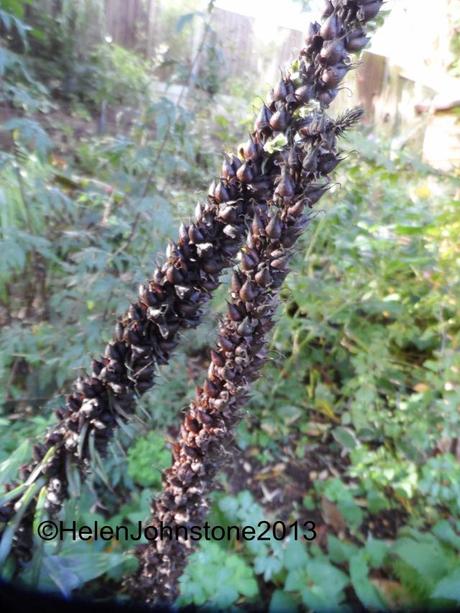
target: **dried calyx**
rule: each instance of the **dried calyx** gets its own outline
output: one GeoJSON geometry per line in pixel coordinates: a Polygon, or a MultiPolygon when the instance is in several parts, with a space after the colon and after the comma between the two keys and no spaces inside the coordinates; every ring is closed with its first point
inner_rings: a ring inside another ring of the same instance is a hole
{"type": "MultiPolygon", "coordinates": [[[[331,185],[327,170],[322,167],[325,159],[338,165],[337,137],[356,122],[362,114],[359,110],[350,112],[335,122],[322,111],[311,114],[313,129],[278,154],[281,176],[273,197],[265,206],[257,206],[238,265],[234,270],[227,313],[220,326],[217,345],[212,351],[208,375],[202,387],[196,389],[196,397],[185,414],[178,439],[173,446],[173,465],[164,473],[162,494],[153,503],[150,525],[171,527],[201,525],[207,512],[207,497],[213,486],[213,480],[232,441],[233,428],[240,415],[240,409],[248,394],[250,383],[255,379],[267,356],[267,334],[273,326],[280,287],[286,276],[294,245],[312,216],[311,208],[331,185]],[[305,161],[315,158],[315,162],[305,166],[305,161]]],[[[174,601],[178,594],[178,580],[184,569],[192,543],[173,540],[153,541],[139,549],[140,570],[129,583],[133,595],[150,603],[174,601]]]]}

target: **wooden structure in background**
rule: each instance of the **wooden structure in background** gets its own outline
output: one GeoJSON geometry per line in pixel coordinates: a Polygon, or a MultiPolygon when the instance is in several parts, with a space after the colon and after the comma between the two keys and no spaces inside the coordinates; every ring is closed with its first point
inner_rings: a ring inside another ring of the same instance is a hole
{"type": "MultiPolygon", "coordinates": [[[[394,139],[396,148],[409,143],[424,151],[426,160],[443,169],[447,169],[460,164],[460,125],[454,110],[437,111],[437,99],[456,98],[455,88],[460,101],[460,80],[447,79],[449,65],[452,60],[450,46],[454,28],[452,17],[458,9],[458,0],[439,0],[435,5],[417,0],[388,0],[387,6],[391,11],[384,26],[378,30],[369,51],[364,53],[358,69],[349,76],[350,89],[344,88],[338,100],[339,109],[358,103],[363,105],[366,111],[366,123],[376,125],[383,134],[394,139]]],[[[280,27],[277,31],[274,57],[262,65],[259,55],[254,18],[215,7],[211,21],[213,44],[219,51],[219,72],[229,79],[244,78],[245,73],[264,74],[267,83],[276,78],[276,73],[293,59],[293,52],[303,46],[304,32],[280,27]]],[[[167,4],[161,0],[104,0],[106,31],[117,44],[144,52],[149,56],[155,48],[156,25],[167,4]]],[[[193,57],[202,35],[202,28],[197,21],[190,39],[190,57],[193,57]]],[[[196,72],[208,60],[204,53],[196,72]]]]}

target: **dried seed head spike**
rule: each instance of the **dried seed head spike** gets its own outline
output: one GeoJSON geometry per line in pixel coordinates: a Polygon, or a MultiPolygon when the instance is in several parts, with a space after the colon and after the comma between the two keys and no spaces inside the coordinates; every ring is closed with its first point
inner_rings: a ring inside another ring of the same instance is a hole
{"type": "MultiPolygon", "coordinates": [[[[196,223],[179,229],[179,246],[172,246],[166,255],[167,262],[155,270],[142,299],[121,319],[122,329],[116,339],[124,347],[117,359],[105,358],[99,361],[104,364],[98,376],[83,378],[77,393],[69,398],[65,407],[58,410],[58,423],[45,437],[45,449],[56,446],[55,457],[42,469],[46,478],[58,477],[62,485],[57,498],[49,498],[49,510],[56,513],[67,494],[67,478],[62,469],[68,458],[76,462],[75,435],[86,423],[95,436],[99,451],[104,451],[115,424],[110,410],[114,399],[129,413],[133,411],[135,396],[153,385],[153,374],[151,380],[137,375],[147,360],[152,359],[155,365],[165,363],[177,342],[175,336],[178,330],[198,323],[200,318],[189,314],[193,307],[175,291],[181,274],[180,286],[197,287],[198,299],[193,306],[203,304],[219,283],[219,274],[235,255],[243,232],[226,235],[223,231],[229,224],[250,227],[247,221],[255,209],[251,199],[256,198],[262,203],[271,199],[274,179],[280,175],[263,146],[272,133],[271,118],[280,108],[274,100],[271,108],[264,106],[258,119],[259,124],[253,139],[257,144],[257,154],[251,153],[245,161],[253,161],[254,175],[249,183],[239,182],[232,176],[210,190],[209,202],[198,210],[196,223]],[[217,198],[226,196],[221,191],[226,188],[228,197],[243,203],[237,222],[229,222],[218,217],[219,207],[215,200],[215,190],[219,189],[217,198]],[[93,398],[101,415],[94,424],[85,421],[85,412],[80,408],[93,398]],[[206,242],[220,247],[215,255],[218,266],[204,256],[206,242]],[[151,317],[151,309],[159,311],[163,317],[151,317]],[[197,255],[200,248],[204,257],[197,255]],[[131,371],[133,375],[132,380],[127,376],[131,371]]],[[[351,66],[346,55],[337,63],[322,63],[320,53],[326,41],[343,40],[348,51],[359,51],[366,42],[365,24],[375,17],[383,3],[379,0],[333,0],[334,11],[326,17],[329,24],[312,24],[307,40],[307,49],[301,51],[299,70],[300,87],[307,87],[298,94],[291,93],[293,86],[289,78],[285,77],[286,99],[277,101],[291,113],[310,97],[318,100],[324,109],[339,91],[332,78],[323,79],[324,67],[351,66]],[[330,37],[336,27],[337,35],[330,37]]],[[[280,245],[291,245],[309,219],[301,213],[296,217],[287,212],[282,222],[294,222],[283,230],[280,245]]],[[[263,269],[253,251],[270,236],[250,236],[246,257],[247,273],[255,278],[263,269]]],[[[257,356],[249,368],[245,356],[238,355],[225,372],[234,373],[228,391],[229,399],[237,387],[237,378],[242,371],[248,373],[257,369],[257,356]]],[[[265,334],[273,324],[264,307],[257,306],[254,316],[261,328],[251,331],[251,336],[265,334]]],[[[262,292],[274,296],[284,277],[285,270],[275,268],[268,289],[259,285],[262,292]]],[[[334,134],[324,126],[319,126],[320,134],[309,139],[320,138],[326,149],[320,154],[335,153],[327,149],[334,146],[334,134]]],[[[313,188],[303,189],[305,203],[311,206],[327,187],[313,188]]],[[[205,470],[195,463],[182,474],[189,480],[205,470]]],[[[311,181],[311,173],[305,175],[297,173],[293,178],[297,181],[311,181]]],[[[225,410],[227,399],[221,396],[213,404],[225,410]]],[[[231,165],[236,174],[242,163],[233,155],[231,165]]],[[[228,347],[239,345],[231,335],[224,341],[228,347]]],[[[242,301],[241,310],[242,317],[251,317],[244,307],[250,303],[242,301]]],[[[37,464],[32,463],[24,467],[23,474],[28,475],[37,464]]],[[[89,464],[88,457],[82,457],[82,471],[89,464]]],[[[306,142],[304,153],[310,152],[311,142],[306,142]]],[[[341,127],[336,124],[336,135],[340,135],[341,127]]],[[[290,208],[291,203],[287,201],[282,204],[290,208]]]]}
{"type": "MultiPolygon", "coordinates": [[[[260,222],[266,224],[266,236],[252,237],[252,225],[234,281],[226,316],[219,327],[218,349],[211,352],[211,366],[208,376],[185,417],[177,443],[179,447],[174,464],[164,477],[163,492],[152,506],[152,523],[164,522],[171,511],[176,526],[189,522],[203,522],[207,497],[212,489],[215,476],[222,461],[222,448],[231,443],[233,427],[241,414],[241,408],[248,394],[250,382],[255,379],[267,355],[267,334],[273,326],[273,315],[277,302],[279,289],[287,273],[290,255],[272,236],[279,236],[278,223],[283,237],[293,231],[296,237],[309,220],[302,212],[304,201],[310,204],[321,196],[330,183],[316,183],[308,176],[297,174],[295,189],[305,195],[293,205],[285,203],[277,210],[273,198],[268,204],[269,213],[260,222]],[[198,502],[184,514],[180,506],[191,488],[199,490],[198,502]],[[202,426],[198,435],[189,425],[193,419],[202,426]],[[254,291],[258,291],[257,300],[252,301],[254,291]],[[289,212],[295,205],[294,216],[289,212]]],[[[160,546],[154,541],[147,548],[139,552],[141,569],[134,581],[134,589],[139,583],[138,578],[147,583],[151,602],[160,599],[174,600],[177,595],[177,582],[190,550],[184,547],[160,546]]],[[[348,118],[340,124],[323,117],[315,117],[320,133],[317,138],[323,143],[320,156],[338,157],[334,140],[329,137],[341,132],[342,127],[347,125],[348,118]]],[[[299,142],[300,164],[312,151],[311,137],[306,137],[299,142]]]]}

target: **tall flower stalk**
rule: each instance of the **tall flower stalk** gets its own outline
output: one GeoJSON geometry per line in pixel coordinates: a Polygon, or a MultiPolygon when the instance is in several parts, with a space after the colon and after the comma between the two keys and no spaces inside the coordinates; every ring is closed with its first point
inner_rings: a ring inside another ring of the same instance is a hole
{"type": "MultiPolygon", "coordinates": [[[[302,83],[298,88],[289,76],[281,81],[262,110],[252,138],[261,139],[270,123],[285,128],[285,118],[291,125],[287,145],[273,163],[282,170],[273,180],[275,188],[270,199],[255,206],[253,220],[232,279],[228,311],[220,327],[217,345],[212,351],[208,376],[185,414],[177,440],[173,446],[173,465],[163,473],[163,492],[152,502],[152,515],[149,525],[170,527],[173,534],[180,534],[179,528],[202,524],[208,510],[208,495],[212,491],[215,477],[233,439],[233,429],[248,394],[251,382],[255,380],[267,354],[267,335],[273,326],[280,288],[287,274],[295,243],[312,216],[310,210],[330,187],[329,175],[341,161],[336,140],[359,119],[361,111],[353,111],[334,122],[324,111],[337,94],[339,84],[351,66],[347,51],[359,51],[368,41],[362,25],[377,15],[382,3],[347,0],[327,1],[322,24],[311,23],[299,67],[302,83]],[[320,104],[304,117],[289,115],[291,97],[303,95],[310,101],[315,98],[320,104]]],[[[193,544],[183,539],[159,540],[138,548],[139,570],[126,584],[133,595],[149,604],[174,601],[178,595],[178,581],[185,568],[193,544]]]]}
{"type": "MultiPolygon", "coordinates": [[[[254,132],[238,155],[225,155],[220,178],[211,185],[206,203],[196,207],[194,222],[180,227],[178,241],[169,244],[164,262],[139,289],[139,297],[118,321],[113,338],[100,359],[93,361],[91,374],[78,379],[64,406],[57,411],[58,422],[45,435],[44,442],[34,447],[34,461],[22,467],[21,474],[29,488],[44,478],[45,508],[51,516],[57,514],[75,482],[90,469],[94,453],[104,453],[115,429],[133,415],[137,398],[153,386],[159,365],[167,363],[179,340],[181,330],[198,326],[202,317],[203,307],[219,284],[219,275],[233,263],[245,233],[249,228],[251,240],[243,250],[240,263],[241,275],[258,268],[253,277],[246,279],[238,290],[239,299],[252,305],[251,292],[256,292],[257,299],[270,295],[283,281],[289,251],[307,221],[302,212],[305,203],[311,205],[327,190],[327,184],[315,184],[314,178],[331,172],[339,160],[335,152],[335,140],[329,144],[317,139],[319,134],[332,137],[334,130],[322,110],[303,119],[298,111],[313,102],[321,109],[327,108],[337,94],[340,81],[352,67],[348,52],[359,52],[367,43],[365,24],[377,14],[382,0],[336,0],[326,3],[322,25],[316,22],[310,26],[305,47],[299,54],[296,75],[285,75],[273,90],[256,119],[254,132]],[[280,133],[285,134],[289,144],[283,155],[268,152],[267,143],[280,133]],[[262,239],[253,234],[259,224],[262,239]],[[281,205],[288,204],[296,196],[285,211],[281,205]],[[280,243],[275,250],[271,241],[280,243]],[[274,236],[280,230],[282,238],[274,236]],[[273,208],[281,207],[275,214],[273,208]]],[[[24,487],[10,484],[0,510],[0,520],[8,527],[14,525],[16,533],[12,542],[19,557],[27,559],[31,550],[31,528],[37,496],[28,497],[26,510],[24,487]],[[17,509],[21,512],[22,522],[14,522],[17,509]]],[[[261,319],[250,335],[261,346],[251,356],[244,382],[232,383],[232,368],[225,368],[228,386],[242,385],[263,361],[264,336],[272,324],[271,316],[276,299],[272,295],[273,304],[257,305],[261,319]]],[[[242,330],[254,326],[254,316],[231,301],[229,308],[242,330]]],[[[212,397],[215,382],[211,376],[201,392],[212,397]]],[[[226,348],[219,346],[213,358],[214,367],[221,368],[214,363],[226,348]]],[[[236,365],[248,356],[234,355],[236,365]]],[[[164,588],[164,594],[173,595],[175,588],[164,588]]],[[[238,272],[233,282],[237,286],[238,272]]]]}
{"type": "MultiPolygon", "coordinates": [[[[202,524],[208,509],[207,497],[213,488],[214,478],[232,442],[234,425],[241,416],[240,411],[248,395],[250,384],[256,379],[267,354],[267,336],[274,324],[273,318],[278,302],[280,288],[287,274],[295,243],[312,217],[311,208],[331,186],[326,171],[341,161],[336,148],[337,137],[361,117],[361,111],[352,111],[335,123],[321,110],[306,118],[302,129],[306,134],[281,152],[278,161],[283,171],[271,201],[256,207],[252,224],[238,264],[233,273],[227,313],[219,328],[217,345],[212,351],[208,375],[202,387],[197,388],[196,395],[183,419],[179,436],[173,447],[173,465],[164,472],[162,494],[153,502],[150,526],[170,526],[173,534],[181,532],[177,528],[202,524]]],[[[171,539],[153,541],[139,549],[140,570],[129,583],[134,595],[149,603],[174,601],[178,594],[178,580],[184,570],[191,547],[191,542],[171,539]]]]}

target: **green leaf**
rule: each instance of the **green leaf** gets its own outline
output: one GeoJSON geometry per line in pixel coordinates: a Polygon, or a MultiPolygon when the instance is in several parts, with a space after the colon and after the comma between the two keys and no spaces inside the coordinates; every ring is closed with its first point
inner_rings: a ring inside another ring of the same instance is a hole
{"type": "Polygon", "coordinates": [[[274,592],[270,601],[269,609],[269,613],[277,613],[296,612],[298,609],[294,598],[289,594],[279,589],[274,592]]]}
{"type": "Polygon", "coordinates": [[[359,444],[354,432],[350,429],[345,427],[337,427],[332,430],[332,434],[336,441],[343,446],[346,450],[352,450],[356,448],[359,444]]]}
{"type": "Polygon", "coordinates": [[[442,541],[452,546],[460,551],[460,538],[453,529],[451,525],[447,520],[443,520],[434,526],[432,530],[433,534],[442,541]]]}
{"type": "Polygon", "coordinates": [[[257,574],[262,574],[265,581],[270,581],[274,575],[276,575],[282,569],[282,565],[281,561],[273,556],[262,555],[255,558],[254,565],[254,569],[257,574]]]}
{"type": "Polygon", "coordinates": [[[288,543],[284,552],[283,565],[288,570],[293,570],[297,568],[301,568],[305,566],[309,559],[305,545],[300,541],[294,539],[290,539],[288,543]]]}
{"type": "Polygon", "coordinates": [[[21,465],[25,463],[30,458],[31,450],[31,446],[30,441],[26,438],[8,458],[0,464],[0,484],[4,484],[14,480],[21,465]]]}
{"type": "Polygon", "coordinates": [[[341,564],[348,562],[352,556],[356,553],[358,548],[354,544],[339,540],[338,538],[331,534],[328,534],[328,549],[329,555],[331,559],[334,563],[341,564]]]}
{"type": "Polygon", "coordinates": [[[436,581],[441,579],[450,569],[449,561],[439,543],[435,541],[429,542],[417,542],[408,538],[402,538],[395,544],[394,551],[404,562],[413,568],[423,577],[428,581],[436,581]]]}
{"type": "Polygon", "coordinates": [[[386,608],[381,598],[376,589],[368,579],[369,568],[365,558],[365,551],[361,551],[353,557],[350,562],[350,575],[353,588],[356,594],[364,606],[370,609],[383,610],[386,608]]]}
{"type": "Polygon", "coordinates": [[[437,583],[431,595],[432,598],[446,599],[455,601],[460,604],[460,568],[449,575],[437,583]]]}
{"type": "Polygon", "coordinates": [[[86,553],[66,556],[50,555],[43,557],[43,562],[42,573],[40,579],[40,585],[47,584],[47,580],[51,580],[65,596],[69,597],[73,590],[102,575],[111,569],[123,563],[127,557],[123,554],[97,553],[86,553]]]}
{"type": "Polygon", "coordinates": [[[382,566],[386,555],[388,551],[388,544],[380,540],[369,537],[366,543],[365,548],[370,563],[373,568],[378,568],[382,566]]]}

